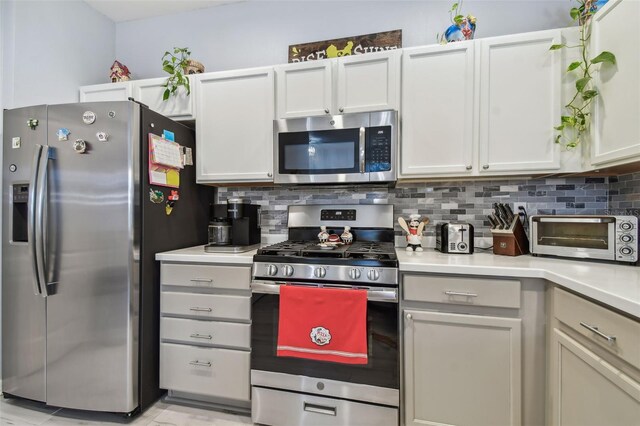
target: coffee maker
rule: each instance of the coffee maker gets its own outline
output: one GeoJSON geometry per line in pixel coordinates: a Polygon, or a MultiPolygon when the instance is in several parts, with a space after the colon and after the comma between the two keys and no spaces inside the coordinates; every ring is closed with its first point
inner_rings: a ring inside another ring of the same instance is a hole
{"type": "Polygon", "coordinates": [[[248,199],[233,198],[235,199],[228,199],[226,203],[222,204],[210,204],[210,211],[209,236],[209,244],[205,246],[205,251],[212,253],[236,253],[248,251],[259,248],[261,236],[260,219],[261,206],[252,204],[248,199]]]}

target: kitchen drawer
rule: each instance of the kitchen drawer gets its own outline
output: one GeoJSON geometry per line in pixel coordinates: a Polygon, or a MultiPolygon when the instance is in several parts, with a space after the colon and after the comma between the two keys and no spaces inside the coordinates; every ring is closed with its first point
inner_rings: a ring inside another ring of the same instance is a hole
{"type": "Polygon", "coordinates": [[[252,421],[257,424],[276,425],[335,426],[349,425],[386,426],[398,424],[398,410],[394,408],[367,404],[344,400],[332,399],[304,394],[257,387],[252,387],[252,421]]]}
{"type": "Polygon", "coordinates": [[[251,300],[250,296],[242,296],[188,293],[163,291],[161,294],[161,313],[166,314],[181,315],[202,318],[211,318],[241,320],[250,320],[250,312],[251,300]]]}
{"type": "Polygon", "coordinates": [[[197,264],[186,264],[164,263],[161,264],[161,283],[165,285],[212,288],[246,290],[250,290],[251,272],[250,267],[232,266],[224,266],[197,264]]]}
{"type": "Polygon", "coordinates": [[[201,344],[229,346],[250,349],[250,324],[245,324],[204,320],[161,317],[161,339],[168,339],[188,343],[197,343],[201,344]]]}
{"type": "Polygon", "coordinates": [[[520,308],[520,281],[488,278],[475,278],[448,276],[420,275],[414,275],[404,274],[403,279],[403,299],[409,301],[429,302],[511,308],[520,308]]]}
{"type": "Polygon", "coordinates": [[[160,388],[203,395],[249,401],[250,397],[249,373],[250,369],[250,352],[213,348],[205,348],[178,344],[160,343],[160,388]]]}
{"type": "Polygon", "coordinates": [[[615,354],[635,367],[640,369],[640,323],[619,314],[580,297],[559,289],[554,288],[554,315],[561,322],[570,327],[608,351],[615,354]],[[615,341],[608,342],[605,336],[615,336],[615,341]],[[587,326],[597,329],[603,336],[594,331],[589,330],[587,326]]]}

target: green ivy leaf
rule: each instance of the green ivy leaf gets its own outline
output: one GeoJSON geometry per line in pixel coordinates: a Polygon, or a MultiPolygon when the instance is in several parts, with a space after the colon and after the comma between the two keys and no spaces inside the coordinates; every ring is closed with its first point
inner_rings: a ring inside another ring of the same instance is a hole
{"type": "Polygon", "coordinates": [[[163,101],[167,101],[165,100],[169,99],[170,94],[170,90],[169,89],[165,89],[164,93],[163,94],[163,101]]]}
{"type": "Polygon", "coordinates": [[[552,51],[561,49],[566,46],[563,44],[554,44],[548,49],[552,51]]]}
{"type": "Polygon", "coordinates": [[[573,62],[568,66],[567,71],[568,72],[572,71],[578,68],[579,68],[582,63],[581,61],[575,61],[577,62],[573,62]]]}
{"type": "Polygon", "coordinates": [[[456,24],[461,24],[464,19],[464,16],[462,15],[458,15],[453,18],[453,19],[456,24]]]}
{"type": "Polygon", "coordinates": [[[562,135],[557,135],[555,139],[555,143],[558,144],[559,144],[561,139],[562,135]]]}
{"type": "Polygon", "coordinates": [[[163,70],[168,73],[171,74],[173,74],[175,70],[173,66],[170,64],[166,64],[163,66],[163,70]]]}
{"type": "Polygon", "coordinates": [[[450,10],[450,12],[451,12],[455,11],[458,7],[459,4],[457,2],[453,4],[450,10]]]}
{"type": "Polygon", "coordinates": [[[587,100],[595,97],[599,95],[598,94],[597,90],[587,90],[583,92],[582,98],[585,100],[587,100]]]}
{"type": "Polygon", "coordinates": [[[591,79],[591,77],[585,77],[578,79],[575,84],[578,92],[582,93],[585,88],[591,79]]]}
{"type": "Polygon", "coordinates": [[[565,125],[561,125],[553,128],[558,131],[562,131],[564,129],[565,125]]]}
{"type": "Polygon", "coordinates": [[[576,118],[572,116],[561,116],[561,122],[566,126],[571,127],[575,126],[576,122],[576,118]]]}
{"type": "Polygon", "coordinates": [[[579,9],[574,7],[570,10],[570,14],[571,18],[575,21],[576,20],[580,17],[580,11],[579,9]]]}
{"type": "Polygon", "coordinates": [[[600,63],[608,63],[614,65],[616,64],[616,58],[614,54],[610,52],[606,51],[601,52],[601,53],[591,60],[591,63],[595,64],[600,63]]]}

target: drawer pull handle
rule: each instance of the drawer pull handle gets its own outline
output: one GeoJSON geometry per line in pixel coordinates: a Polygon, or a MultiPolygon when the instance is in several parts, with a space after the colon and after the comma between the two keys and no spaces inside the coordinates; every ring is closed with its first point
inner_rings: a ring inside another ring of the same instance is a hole
{"type": "Polygon", "coordinates": [[[478,297],[478,294],[474,293],[465,292],[449,291],[444,291],[444,295],[445,294],[449,296],[455,296],[474,297],[478,297]]]}
{"type": "Polygon", "coordinates": [[[210,340],[212,339],[212,335],[206,335],[194,333],[190,335],[191,338],[206,339],[210,340]]]}
{"type": "Polygon", "coordinates": [[[212,283],[213,281],[212,279],[204,278],[195,278],[190,280],[192,282],[201,282],[212,283]]]}
{"type": "Polygon", "coordinates": [[[190,309],[191,311],[202,312],[212,312],[212,308],[192,307],[190,309]]]}
{"type": "Polygon", "coordinates": [[[333,407],[325,406],[304,402],[303,407],[304,411],[320,414],[333,416],[337,416],[337,407],[333,407]]]}
{"type": "Polygon", "coordinates": [[[190,365],[199,366],[211,367],[212,366],[211,362],[203,362],[198,360],[194,360],[189,363],[190,365]]]}
{"type": "Polygon", "coordinates": [[[597,326],[593,326],[580,321],[580,325],[585,328],[589,330],[605,340],[610,344],[612,344],[616,342],[616,336],[610,336],[605,334],[599,330],[597,326]]]}

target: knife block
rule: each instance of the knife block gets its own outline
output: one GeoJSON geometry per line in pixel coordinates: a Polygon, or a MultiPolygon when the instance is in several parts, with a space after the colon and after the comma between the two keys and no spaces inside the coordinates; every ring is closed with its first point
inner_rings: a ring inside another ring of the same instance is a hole
{"type": "Polygon", "coordinates": [[[529,241],[522,223],[517,215],[507,229],[495,229],[491,230],[493,237],[493,253],[497,255],[516,256],[527,254],[529,253],[529,241]]]}

